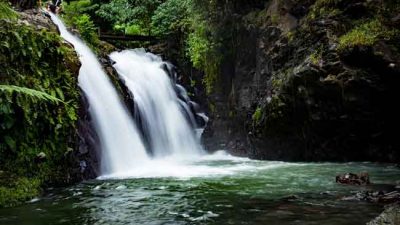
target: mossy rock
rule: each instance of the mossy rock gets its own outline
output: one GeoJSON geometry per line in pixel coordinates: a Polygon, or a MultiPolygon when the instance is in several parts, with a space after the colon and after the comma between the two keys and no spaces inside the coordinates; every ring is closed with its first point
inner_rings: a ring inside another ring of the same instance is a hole
{"type": "Polygon", "coordinates": [[[0,176],[0,206],[16,204],[38,195],[42,186],[63,184],[70,183],[72,170],[68,153],[70,149],[75,149],[78,140],[76,128],[80,96],[77,78],[80,65],[79,60],[72,47],[64,42],[56,32],[45,29],[39,29],[27,23],[17,22],[10,20],[0,20],[0,72],[0,84],[9,88],[0,90],[0,169],[3,173],[12,175],[0,176]],[[44,153],[47,159],[39,162],[36,158],[39,153],[44,153]]]}

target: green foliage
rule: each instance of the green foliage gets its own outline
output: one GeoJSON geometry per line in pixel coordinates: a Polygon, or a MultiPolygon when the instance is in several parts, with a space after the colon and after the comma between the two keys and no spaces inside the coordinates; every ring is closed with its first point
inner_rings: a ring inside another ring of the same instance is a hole
{"type": "Polygon", "coordinates": [[[376,41],[381,39],[386,40],[390,39],[396,35],[396,30],[390,30],[377,19],[374,19],[357,26],[347,33],[339,38],[339,43],[338,50],[341,51],[347,48],[351,48],[355,46],[369,46],[373,45],[376,41]]]}
{"type": "Polygon", "coordinates": [[[294,31],[290,31],[286,33],[286,36],[288,40],[288,42],[292,42],[294,40],[295,36],[295,32],[294,31]]]}
{"type": "Polygon", "coordinates": [[[63,9],[66,14],[66,16],[64,16],[64,21],[65,19],[68,23],[72,23],[75,17],[77,17],[83,14],[91,14],[89,13],[96,10],[100,7],[96,4],[93,4],[91,0],[80,0],[76,1],[72,1],[69,3],[63,3],[63,9]]]}
{"type": "Polygon", "coordinates": [[[85,41],[93,46],[97,46],[99,41],[97,34],[97,30],[93,22],[88,14],[84,14],[75,18],[74,25],[74,26],[79,32],[81,36],[85,41]]]}
{"type": "MultiPolygon", "coordinates": [[[[12,177],[12,179],[5,179],[8,183],[2,182],[5,184],[0,184],[0,208],[4,206],[13,206],[18,204],[21,202],[26,201],[35,197],[39,195],[40,191],[40,181],[37,179],[30,179],[22,177],[16,178],[18,177],[12,177]]],[[[0,176],[0,179],[4,179],[4,178],[0,176]]]]}
{"type": "Polygon", "coordinates": [[[261,107],[257,107],[255,111],[252,116],[252,118],[253,122],[257,124],[258,123],[261,121],[263,112],[262,111],[261,107]]]}
{"type": "Polygon", "coordinates": [[[334,17],[341,14],[341,11],[337,8],[337,4],[343,1],[344,0],[317,0],[311,8],[307,18],[312,20],[317,19],[321,17],[334,17]]]}
{"type": "Polygon", "coordinates": [[[81,0],[77,1],[74,1],[68,4],[65,4],[64,9],[65,14],[63,18],[66,23],[73,28],[78,30],[83,40],[85,40],[92,48],[92,49],[96,50],[99,43],[99,40],[96,27],[88,12],[92,11],[98,8],[98,4],[92,4],[90,0],[81,0]]]}
{"type": "Polygon", "coordinates": [[[9,94],[11,94],[15,92],[17,93],[26,95],[32,97],[33,99],[37,99],[47,101],[53,102],[55,103],[62,102],[61,100],[44,92],[31,89],[23,87],[20,87],[12,85],[0,85],[0,91],[6,92],[9,94]]]}
{"type": "Polygon", "coordinates": [[[144,33],[151,34],[151,19],[154,12],[161,3],[161,0],[112,0],[106,4],[102,4],[96,14],[103,19],[113,24],[113,27],[123,27],[123,28],[134,25],[142,29],[140,33],[144,33]]]}
{"type": "Polygon", "coordinates": [[[195,68],[200,69],[201,69],[205,66],[207,53],[209,49],[211,44],[209,39],[207,38],[206,33],[206,25],[204,22],[200,24],[197,24],[193,32],[189,34],[187,41],[188,48],[187,46],[187,48],[188,54],[195,68]]]}
{"type": "Polygon", "coordinates": [[[124,33],[130,35],[137,35],[142,34],[142,29],[139,25],[133,24],[131,25],[129,25],[125,27],[124,33]]]}
{"type": "Polygon", "coordinates": [[[313,52],[309,57],[312,64],[317,65],[319,65],[322,59],[322,48],[319,48],[313,52]]]}
{"type": "Polygon", "coordinates": [[[65,7],[66,14],[65,18],[69,25],[78,29],[84,39],[90,43],[96,43],[93,33],[94,27],[86,13],[96,11],[95,15],[110,24],[110,28],[115,32],[119,32],[132,35],[154,35],[176,41],[186,50],[181,53],[183,57],[188,57],[192,63],[194,67],[204,72],[203,82],[208,93],[212,92],[218,79],[220,65],[223,58],[221,40],[221,35],[218,30],[223,30],[226,36],[232,36],[222,28],[225,26],[219,24],[217,8],[217,2],[201,0],[112,0],[105,4],[95,4],[89,0],[80,0],[72,3],[65,7]]]}
{"type": "Polygon", "coordinates": [[[190,0],[168,0],[163,3],[156,9],[152,18],[152,23],[153,33],[157,35],[162,36],[168,35],[174,32],[182,32],[186,30],[189,22],[188,19],[189,13],[189,9],[191,2],[190,0]]]}
{"type": "Polygon", "coordinates": [[[205,75],[203,79],[203,82],[205,85],[207,93],[211,93],[217,81],[217,77],[219,72],[219,68],[221,57],[216,51],[217,48],[215,43],[212,42],[206,35],[206,25],[198,23],[195,28],[193,32],[189,34],[187,41],[187,52],[194,67],[204,71],[205,75]]]}
{"type": "Polygon", "coordinates": [[[291,76],[293,73],[294,68],[290,68],[290,67],[286,69],[277,74],[271,78],[271,80],[272,88],[277,92],[281,91],[284,87],[290,83],[291,76]]]}
{"type": "Polygon", "coordinates": [[[7,1],[1,0],[0,1],[0,19],[9,19],[13,20],[17,18],[17,13],[13,10],[10,7],[9,3],[7,1]]]}
{"type": "Polygon", "coordinates": [[[207,93],[210,94],[214,91],[220,74],[220,66],[224,57],[223,48],[223,39],[227,33],[230,38],[232,33],[226,31],[223,24],[219,24],[220,22],[216,9],[217,2],[200,0],[192,0],[189,6],[189,16],[188,21],[190,25],[189,32],[186,41],[186,49],[187,55],[190,59],[194,67],[204,72],[203,82],[207,93]]]}
{"type": "Polygon", "coordinates": [[[23,200],[38,193],[35,187],[44,183],[62,183],[67,175],[67,168],[64,153],[75,146],[75,124],[78,116],[77,111],[79,99],[79,92],[76,75],[78,67],[78,60],[71,47],[65,46],[57,33],[38,30],[26,25],[4,20],[0,20],[0,73],[0,171],[5,171],[19,179],[25,177],[29,180],[23,180],[15,187],[4,187],[0,178],[0,191],[3,199],[8,196],[11,202],[23,200]],[[34,161],[36,155],[41,152],[45,153],[47,157],[45,162],[39,164],[34,161]],[[32,192],[28,195],[27,189],[32,192]],[[39,184],[35,185],[37,179],[39,184]]]}

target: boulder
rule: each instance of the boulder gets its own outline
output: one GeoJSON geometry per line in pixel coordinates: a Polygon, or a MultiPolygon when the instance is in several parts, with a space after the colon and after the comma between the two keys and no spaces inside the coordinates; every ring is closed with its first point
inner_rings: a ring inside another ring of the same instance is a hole
{"type": "Polygon", "coordinates": [[[336,183],[344,184],[357,185],[366,185],[370,184],[369,174],[364,172],[359,174],[348,173],[336,176],[336,183]]]}

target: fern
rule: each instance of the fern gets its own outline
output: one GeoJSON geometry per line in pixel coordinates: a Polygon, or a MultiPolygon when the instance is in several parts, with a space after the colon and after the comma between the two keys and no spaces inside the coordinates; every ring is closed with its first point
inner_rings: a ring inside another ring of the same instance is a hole
{"type": "Polygon", "coordinates": [[[63,102],[63,101],[59,99],[44,92],[28,88],[11,85],[0,85],[0,91],[11,93],[15,92],[17,93],[27,95],[36,98],[40,100],[49,101],[54,103],[63,102]]]}
{"type": "Polygon", "coordinates": [[[16,19],[17,17],[17,13],[13,10],[10,7],[8,2],[1,0],[0,1],[0,19],[16,19]]]}

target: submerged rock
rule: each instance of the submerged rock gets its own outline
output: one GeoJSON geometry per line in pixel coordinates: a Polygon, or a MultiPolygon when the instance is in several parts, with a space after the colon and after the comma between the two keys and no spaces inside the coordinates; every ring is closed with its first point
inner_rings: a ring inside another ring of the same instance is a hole
{"type": "Polygon", "coordinates": [[[368,173],[364,173],[366,172],[358,174],[348,173],[336,176],[336,183],[346,184],[357,185],[366,185],[370,184],[370,181],[368,173]]]}
{"type": "Polygon", "coordinates": [[[375,203],[389,204],[396,203],[400,202],[400,193],[397,191],[386,192],[384,191],[359,191],[361,192],[356,192],[354,195],[341,198],[341,200],[350,201],[365,201],[375,203]]]}

